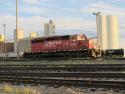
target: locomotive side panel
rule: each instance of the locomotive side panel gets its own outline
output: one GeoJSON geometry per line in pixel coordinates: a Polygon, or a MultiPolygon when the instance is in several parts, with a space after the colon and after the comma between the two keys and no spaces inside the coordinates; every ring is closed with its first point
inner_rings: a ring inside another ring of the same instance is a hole
{"type": "Polygon", "coordinates": [[[41,52],[48,51],[46,52],[61,51],[70,51],[75,50],[76,51],[80,49],[89,49],[89,41],[87,40],[80,40],[69,38],[65,39],[61,38],[59,38],[52,40],[48,40],[44,39],[43,41],[43,39],[39,40],[41,39],[37,40],[33,40],[31,45],[32,49],[32,52],[41,52]]]}
{"type": "Polygon", "coordinates": [[[30,58],[78,58],[76,57],[80,58],[83,57],[92,56],[92,53],[94,50],[93,51],[90,49],[94,49],[94,47],[92,43],[87,38],[85,35],[72,35],[70,36],[58,36],[43,38],[38,38],[31,40],[31,51],[32,49],[31,53],[25,53],[24,56],[30,58]]]}
{"type": "Polygon", "coordinates": [[[44,48],[44,44],[42,43],[32,43],[31,45],[32,49],[31,47],[32,51],[33,52],[42,52],[44,48]]]}

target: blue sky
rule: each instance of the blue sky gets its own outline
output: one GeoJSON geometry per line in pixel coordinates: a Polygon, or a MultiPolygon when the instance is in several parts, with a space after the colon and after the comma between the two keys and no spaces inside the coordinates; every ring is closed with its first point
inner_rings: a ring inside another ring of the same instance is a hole
{"type": "MultiPolygon", "coordinates": [[[[121,47],[124,47],[123,43],[121,43],[125,41],[125,8],[124,3],[125,5],[125,0],[18,0],[19,2],[19,17],[20,15],[19,23],[19,27],[25,30],[25,35],[28,36],[30,32],[36,31],[40,33],[39,34],[41,37],[43,34],[43,27],[44,23],[49,21],[51,19],[55,21],[56,27],[56,33],[57,35],[70,34],[80,34],[84,33],[88,35],[87,36],[91,37],[95,37],[96,35],[96,29],[95,20],[95,16],[92,15],[92,11],[93,12],[101,11],[102,14],[109,15],[116,15],[119,17],[120,37],[121,47]]],[[[7,24],[6,29],[6,36],[8,39],[6,40],[10,40],[13,39],[13,31],[15,27],[15,4],[16,0],[0,0],[0,5],[1,3],[0,10],[0,34],[4,33],[3,32],[3,28],[2,24],[7,24]]]]}

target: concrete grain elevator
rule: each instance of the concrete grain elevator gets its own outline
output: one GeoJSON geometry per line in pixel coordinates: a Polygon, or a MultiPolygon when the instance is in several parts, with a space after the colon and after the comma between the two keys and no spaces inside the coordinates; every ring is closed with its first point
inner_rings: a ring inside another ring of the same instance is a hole
{"type": "Polygon", "coordinates": [[[120,48],[119,43],[119,33],[118,24],[118,20],[117,16],[115,16],[107,15],[109,16],[105,15],[98,15],[97,18],[97,26],[98,40],[98,45],[100,46],[101,50],[106,50],[106,49],[110,50],[113,49],[111,50],[115,49],[119,49],[120,48]]]}
{"type": "Polygon", "coordinates": [[[108,45],[107,44],[107,19],[106,21],[107,17],[104,15],[100,15],[102,16],[98,15],[97,18],[97,26],[98,40],[98,44],[100,47],[100,49],[105,50],[106,50],[108,45]]]}
{"type": "Polygon", "coordinates": [[[51,36],[55,36],[55,25],[54,21],[50,20],[49,23],[45,23],[44,26],[44,36],[47,37],[51,36]]]}
{"type": "Polygon", "coordinates": [[[119,37],[119,31],[118,24],[118,20],[117,16],[107,16],[107,38],[108,42],[107,40],[108,45],[108,49],[119,49],[120,48],[119,45],[119,40],[120,42],[119,37]]]}

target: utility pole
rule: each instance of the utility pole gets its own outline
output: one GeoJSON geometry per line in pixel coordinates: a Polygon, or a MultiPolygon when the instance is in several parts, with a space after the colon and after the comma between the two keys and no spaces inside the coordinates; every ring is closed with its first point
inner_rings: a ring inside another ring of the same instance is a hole
{"type": "Polygon", "coordinates": [[[18,41],[19,43],[18,38],[18,0],[16,0],[16,36],[15,34],[16,40],[16,47],[17,55],[17,59],[21,58],[20,57],[19,54],[19,46],[18,41]]]}
{"type": "Polygon", "coordinates": [[[96,49],[99,50],[99,54],[101,55],[101,50],[99,40],[99,36],[98,32],[99,34],[98,29],[98,16],[102,13],[100,12],[93,12],[93,15],[97,16],[96,17],[96,26],[97,30],[96,28],[97,32],[97,44],[96,49]]]}
{"type": "Polygon", "coordinates": [[[5,56],[4,56],[6,60],[6,42],[5,31],[6,24],[3,24],[4,30],[4,54],[5,56]]]}
{"type": "Polygon", "coordinates": [[[99,45],[99,35],[98,32],[99,34],[98,29],[98,21],[97,23],[98,19],[97,17],[102,13],[100,12],[96,12],[98,13],[93,12],[93,15],[97,16],[96,17],[96,26],[97,30],[96,28],[97,32],[97,49],[99,45]]]}

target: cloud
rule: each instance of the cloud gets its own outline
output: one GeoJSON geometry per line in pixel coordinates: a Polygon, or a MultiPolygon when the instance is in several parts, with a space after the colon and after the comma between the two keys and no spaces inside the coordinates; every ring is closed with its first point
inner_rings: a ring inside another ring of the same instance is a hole
{"type": "Polygon", "coordinates": [[[111,4],[120,3],[124,3],[125,1],[125,0],[105,0],[107,1],[103,0],[68,0],[72,3],[79,3],[77,2],[83,3],[92,4],[93,3],[97,3],[101,1],[102,2],[110,3],[111,4]]]}
{"type": "Polygon", "coordinates": [[[98,3],[93,3],[88,5],[87,7],[84,7],[80,10],[83,12],[87,13],[91,13],[96,11],[100,11],[104,14],[115,15],[121,16],[125,16],[125,9],[123,8],[118,7],[120,6],[115,6],[115,5],[103,2],[96,2],[98,3]]]}
{"type": "Polygon", "coordinates": [[[39,4],[40,2],[44,2],[48,0],[22,0],[23,2],[33,4],[39,4]]]}
{"type": "MultiPolygon", "coordinates": [[[[96,25],[95,27],[95,22],[91,20],[88,20],[79,18],[65,17],[63,17],[59,18],[61,17],[56,18],[58,17],[51,19],[54,20],[54,21],[56,25],[56,29],[57,31],[60,30],[67,30],[71,31],[69,30],[75,30],[73,29],[77,30],[81,30],[92,31],[94,28],[95,30],[96,25]]],[[[44,23],[49,21],[49,18],[42,17],[38,16],[35,16],[27,18],[22,18],[21,23],[21,27],[25,28],[25,30],[29,32],[32,31],[43,31],[44,25],[44,23]]]]}
{"type": "Polygon", "coordinates": [[[3,26],[3,24],[6,24],[5,30],[6,32],[6,36],[7,40],[13,40],[13,36],[14,32],[13,31],[15,27],[15,17],[10,15],[0,15],[0,32],[1,30],[0,34],[3,34],[4,33],[3,29],[4,31],[3,26]]]}
{"type": "Polygon", "coordinates": [[[73,3],[78,2],[85,2],[83,3],[87,2],[91,3],[96,1],[96,2],[101,0],[68,0],[71,2],[75,2],[73,3]]]}
{"type": "MultiPolygon", "coordinates": [[[[56,31],[57,31],[63,34],[67,34],[67,32],[62,32],[63,30],[66,31],[64,30],[69,31],[74,30],[93,31],[94,28],[95,30],[95,22],[91,20],[88,20],[79,18],[65,17],[60,17],[62,18],[58,17],[58,19],[56,16],[55,18],[51,19],[55,21],[56,27],[56,31]]],[[[39,33],[44,31],[44,23],[49,21],[49,18],[45,17],[37,16],[31,16],[33,17],[23,18],[25,17],[21,18],[20,17],[19,23],[19,27],[25,30],[26,37],[27,36],[28,36],[29,33],[33,31],[39,31],[39,33]]],[[[0,21],[1,27],[4,22],[7,26],[6,27],[6,35],[8,39],[13,39],[13,31],[15,27],[15,16],[7,15],[0,15],[0,21]]],[[[0,28],[0,31],[3,31],[3,28],[0,28]]],[[[3,34],[2,32],[1,34],[3,34]]]]}
{"type": "Polygon", "coordinates": [[[113,0],[113,2],[122,2],[120,3],[125,2],[125,0],[113,0]]]}
{"type": "Polygon", "coordinates": [[[32,8],[28,7],[20,7],[20,12],[22,13],[31,14],[38,15],[50,13],[50,10],[46,8],[33,7],[32,8]]]}
{"type": "Polygon", "coordinates": [[[91,20],[87,19],[84,19],[76,17],[64,17],[62,18],[56,18],[55,21],[57,24],[57,28],[60,29],[69,29],[67,30],[74,29],[79,29],[86,30],[90,30],[94,29],[95,25],[95,22],[91,20]]]}

